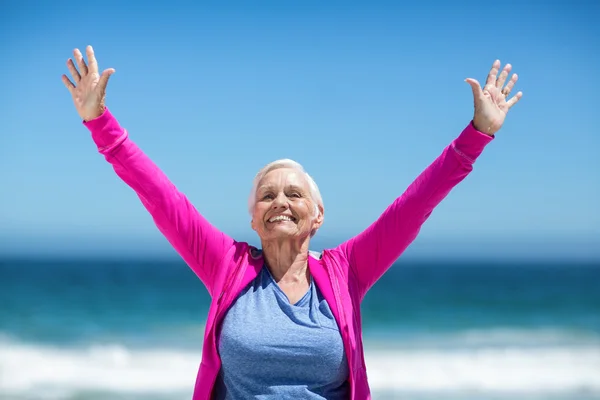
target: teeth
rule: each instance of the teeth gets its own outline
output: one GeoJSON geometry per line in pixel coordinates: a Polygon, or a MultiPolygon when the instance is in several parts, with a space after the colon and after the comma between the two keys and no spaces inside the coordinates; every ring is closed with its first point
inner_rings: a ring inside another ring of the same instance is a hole
{"type": "Polygon", "coordinates": [[[291,217],[283,215],[278,215],[280,216],[276,216],[270,219],[269,222],[284,221],[293,221],[293,219],[291,217]]]}

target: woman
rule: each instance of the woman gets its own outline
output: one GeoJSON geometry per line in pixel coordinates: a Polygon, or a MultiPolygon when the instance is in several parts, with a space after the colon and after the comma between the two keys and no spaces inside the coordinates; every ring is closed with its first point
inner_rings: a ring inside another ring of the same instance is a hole
{"type": "Polygon", "coordinates": [[[426,219],[452,188],[469,174],[476,159],[501,127],[508,111],[522,96],[521,92],[506,101],[518,77],[514,74],[504,87],[512,66],[506,65],[499,74],[500,62],[495,60],[483,90],[475,79],[466,79],[474,91],[474,118],[461,133],[442,153],[374,223],[357,236],[320,254],[309,252],[310,240],[323,222],[324,208],[317,186],[300,165],[290,160],[282,160],[268,165],[257,174],[249,200],[252,227],[260,237],[261,249],[234,240],[211,225],[188,200],[135,144],[104,104],[106,85],[115,69],[106,69],[100,76],[92,47],[87,46],[87,65],[80,51],[75,48],[74,55],[77,65],[70,59],[66,62],[73,81],[63,75],[62,80],[72,96],[76,109],[98,148],[122,180],[134,190],[162,233],[206,286],[212,299],[206,323],[201,363],[198,372],[193,399],[291,398],[302,399],[370,399],[370,395],[363,351],[360,304],[367,291],[395,261],[415,238],[426,219]]]}

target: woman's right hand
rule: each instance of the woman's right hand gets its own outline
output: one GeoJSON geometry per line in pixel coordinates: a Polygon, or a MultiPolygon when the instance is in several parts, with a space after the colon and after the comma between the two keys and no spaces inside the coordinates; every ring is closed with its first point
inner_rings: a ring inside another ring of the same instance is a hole
{"type": "Polygon", "coordinates": [[[80,117],[85,121],[89,121],[98,117],[105,111],[105,98],[106,88],[109,78],[115,71],[113,68],[105,69],[100,76],[98,70],[98,66],[92,46],[86,46],[86,53],[89,65],[86,65],[81,52],[76,48],[73,53],[79,69],[79,72],[72,59],[67,60],[67,65],[74,83],[63,73],[62,80],[72,96],[75,107],[80,117]]]}

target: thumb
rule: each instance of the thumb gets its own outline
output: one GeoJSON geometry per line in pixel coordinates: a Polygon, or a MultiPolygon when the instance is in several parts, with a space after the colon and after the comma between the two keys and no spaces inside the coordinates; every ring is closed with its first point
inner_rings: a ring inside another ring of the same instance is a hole
{"type": "Polygon", "coordinates": [[[111,68],[104,70],[101,75],[98,82],[98,89],[100,93],[104,93],[110,77],[115,71],[115,69],[111,68]]]}
{"type": "Polygon", "coordinates": [[[476,79],[468,78],[464,80],[471,86],[474,98],[474,101],[480,100],[483,96],[483,93],[479,83],[476,79]]]}

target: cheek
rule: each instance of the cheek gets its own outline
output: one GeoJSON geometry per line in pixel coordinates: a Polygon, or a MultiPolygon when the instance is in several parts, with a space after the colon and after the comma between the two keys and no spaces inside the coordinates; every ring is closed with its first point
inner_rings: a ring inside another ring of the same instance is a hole
{"type": "Polygon", "coordinates": [[[257,203],[257,204],[254,209],[253,214],[253,219],[256,223],[263,224],[265,223],[264,220],[267,214],[270,212],[271,208],[271,204],[266,202],[264,203],[257,203]]]}
{"type": "Polygon", "coordinates": [[[305,218],[313,218],[315,213],[315,207],[313,203],[309,201],[303,201],[301,206],[302,212],[305,218]]]}
{"type": "Polygon", "coordinates": [[[261,221],[265,213],[265,211],[264,207],[261,206],[261,204],[257,203],[254,207],[252,214],[252,217],[253,221],[257,222],[261,221]]]}

